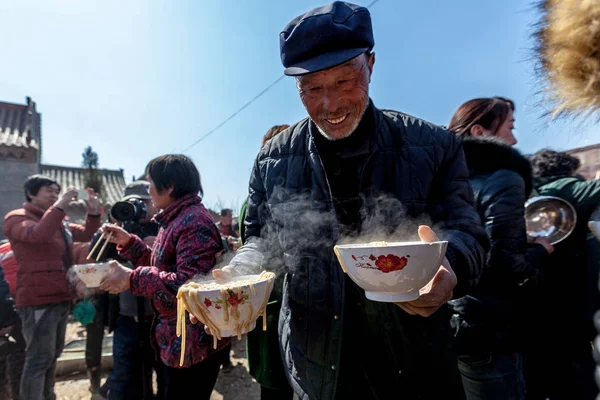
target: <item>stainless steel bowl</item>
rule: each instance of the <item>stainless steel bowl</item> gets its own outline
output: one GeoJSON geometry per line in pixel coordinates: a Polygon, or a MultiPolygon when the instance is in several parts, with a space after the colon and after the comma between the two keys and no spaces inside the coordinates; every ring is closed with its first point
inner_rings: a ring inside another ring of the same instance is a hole
{"type": "Polygon", "coordinates": [[[531,241],[538,237],[544,237],[553,245],[562,241],[570,235],[573,231],[577,222],[577,215],[573,206],[568,202],[560,198],[551,196],[538,196],[528,200],[525,205],[525,214],[527,234],[531,241]]]}

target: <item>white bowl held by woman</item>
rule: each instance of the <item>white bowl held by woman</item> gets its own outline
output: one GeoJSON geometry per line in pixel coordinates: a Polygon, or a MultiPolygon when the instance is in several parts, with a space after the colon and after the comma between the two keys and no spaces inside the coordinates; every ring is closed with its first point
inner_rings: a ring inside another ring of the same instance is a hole
{"type": "Polygon", "coordinates": [[[334,251],[342,267],[352,280],[360,287],[365,290],[365,294],[368,299],[381,302],[404,302],[416,300],[419,296],[419,290],[423,287],[432,279],[442,263],[445,256],[448,242],[444,241],[438,241],[433,243],[419,242],[379,242],[360,244],[336,245],[334,251]]]}
{"type": "Polygon", "coordinates": [[[267,303],[271,294],[275,275],[271,273],[267,275],[248,275],[235,277],[226,284],[218,284],[214,280],[197,283],[192,282],[184,285],[179,289],[178,297],[183,297],[184,303],[177,306],[184,305],[186,310],[191,313],[199,320],[210,328],[212,334],[218,337],[226,337],[239,336],[255,329],[257,318],[265,312],[267,303]],[[202,289],[212,286],[210,290],[202,289]]]}
{"type": "Polygon", "coordinates": [[[109,275],[110,265],[107,261],[106,263],[98,263],[86,264],[74,265],[73,268],[80,280],[89,288],[94,288],[99,287],[103,279],[109,275]]]}

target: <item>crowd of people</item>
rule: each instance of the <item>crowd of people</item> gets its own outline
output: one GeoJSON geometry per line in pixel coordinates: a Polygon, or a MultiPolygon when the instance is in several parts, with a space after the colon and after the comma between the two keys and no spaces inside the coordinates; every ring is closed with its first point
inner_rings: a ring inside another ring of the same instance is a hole
{"type": "Polygon", "coordinates": [[[221,338],[215,348],[209,331],[190,315],[185,348],[176,333],[178,288],[197,275],[223,280],[271,269],[278,275],[267,309],[267,331],[256,329],[246,335],[250,373],[261,386],[261,399],[381,399],[390,397],[412,399],[594,399],[597,394],[591,344],[596,333],[592,318],[600,306],[598,286],[600,243],[591,233],[586,222],[600,203],[600,181],[577,176],[580,160],[566,153],[545,148],[529,156],[518,152],[513,131],[517,110],[514,101],[501,97],[471,99],[458,107],[446,129],[397,111],[378,109],[368,93],[375,62],[374,39],[368,9],[339,1],[312,10],[292,20],[280,34],[281,59],[286,75],[295,77],[299,95],[309,117],[291,125],[276,125],[265,134],[250,177],[248,196],[235,222],[232,209],[223,209],[217,224],[203,204],[200,173],[188,156],[168,154],[149,161],[144,179],[126,186],[123,201],[140,200],[146,212],[134,223],[124,224],[113,215],[101,216],[97,194],[87,188],[87,218],[83,226],[65,222],[65,207],[79,195],[75,187],[62,193],[57,181],[35,174],[24,183],[24,207],[6,214],[3,229],[9,243],[1,245],[0,308],[0,391],[8,398],[27,400],[53,399],[56,361],[64,345],[67,317],[75,304],[90,302],[95,312],[88,322],[86,358],[91,391],[109,399],[177,399],[187,397],[209,399],[222,366],[228,363],[231,338],[221,338]],[[332,250],[339,241],[371,234],[369,221],[378,213],[381,232],[410,231],[407,237],[425,241],[448,240],[448,250],[432,281],[421,289],[418,300],[400,303],[371,302],[357,285],[344,274],[332,250]],[[570,202],[578,213],[574,233],[555,246],[541,236],[531,241],[526,233],[525,202],[533,196],[555,196],[570,202]],[[98,289],[85,289],[68,271],[83,259],[104,232],[110,243],[101,261],[110,260],[111,270],[98,289]],[[113,369],[102,387],[99,350],[106,327],[113,332],[113,369]],[[155,371],[158,391],[153,390],[151,375],[155,371]],[[79,257],[76,242],[82,243],[79,257]]]}

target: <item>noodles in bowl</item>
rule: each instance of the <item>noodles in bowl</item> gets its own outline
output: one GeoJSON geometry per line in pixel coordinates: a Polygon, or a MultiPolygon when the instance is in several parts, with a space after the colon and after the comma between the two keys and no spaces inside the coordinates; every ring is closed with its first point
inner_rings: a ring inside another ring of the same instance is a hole
{"type": "MultiPolygon", "coordinates": [[[[198,320],[209,328],[213,337],[213,346],[217,348],[217,341],[225,337],[237,336],[240,340],[242,335],[254,329],[259,316],[263,316],[263,330],[266,330],[266,305],[272,291],[275,273],[264,271],[259,275],[250,275],[235,277],[230,281],[222,283],[212,280],[204,282],[189,282],[181,286],[177,295],[177,337],[182,336],[182,349],[185,349],[186,311],[195,316],[198,320]]],[[[183,364],[184,351],[182,351],[180,365],[183,364]]]]}

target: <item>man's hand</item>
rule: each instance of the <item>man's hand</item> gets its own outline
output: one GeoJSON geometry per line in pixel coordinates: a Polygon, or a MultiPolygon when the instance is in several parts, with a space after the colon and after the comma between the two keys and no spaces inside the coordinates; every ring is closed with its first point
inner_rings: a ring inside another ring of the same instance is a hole
{"type": "MultiPolygon", "coordinates": [[[[222,269],[213,269],[212,272],[213,277],[217,283],[225,283],[231,280],[233,275],[237,275],[234,269],[230,267],[225,267],[222,269]]],[[[189,313],[189,317],[191,324],[195,324],[199,322],[197,318],[193,314],[189,313]]],[[[210,329],[205,325],[205,331],[209,334],[211,334],[210,329]]]]}
{"type": "MultiPolygon", "coordinates": [[[[447,259],[444,257],[444,261],[433,278],[427,285],[420,289],[420,298],[410,302],[394,303],[411,315],[420,315],[424,317],[429,317],[452,298],[454,288],[457,283],[457,279],[447,259]]],[[[418,232],[419,236],[422,241],[431,243],[439,240],[437,236],[429,226],[420,226],[418,232]]]]}
{"type": "Polygon", "coordinates": [[[213,269],[212,272],[213,278],[214,278],[216,282],[220,284],[229,282],[232,278],[233,275],[231,269],[226,267],[222,269],[213,269]]]}
{"type": "Polygon", "coordinates": [[[90,214],[99,214],[100,210],[100,201],[98,197],[98,196],[93,189],[89,188],[86,188],[88,189],[84,189],[89,193],[88,199],[84,201],[86,205],[87,212],[90,214]]]}
{"type": "Polygon", "coordinates": [[[124,266],[116,261],[110,261],[110,271],[109,276],[104,279],[100,285],[100,289],[104,290],[112,294],[118,294],[130,289],[130,278],[132,270],[124,266]]]}
{"type": "Polygon", "coordinates": [[[59,200],[55,202],[53,206],[60,209],[64,211],[66,211],[70,202],[74,201],[77,197],[78,193],[76,188],[70,186],[67,190],[59,200]]]}

